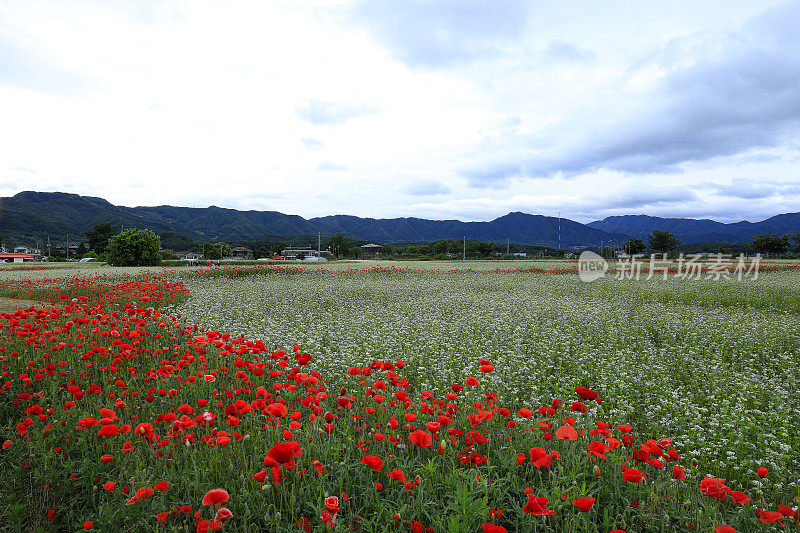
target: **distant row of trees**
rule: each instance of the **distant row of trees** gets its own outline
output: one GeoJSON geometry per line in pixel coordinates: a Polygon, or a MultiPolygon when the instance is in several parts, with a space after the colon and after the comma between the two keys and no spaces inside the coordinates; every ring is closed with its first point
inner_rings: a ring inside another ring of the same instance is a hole
{"type": "MultiPolygon", "coordinates": [[[[654,230],[647,238],[647,245],[641,238],[631,238],[622,245],[625,253],[632,255],[640,253],[648,248],[658,252],[665,253],[670,252],[681,246],[680,240],[667,230],[654,230]]],[[[786,234],[768,233],[755,235],[749,246],[756,251],[774,256],[786,253],[790,248],[793,241],[795,248],[800,249],[800,232],[786,234]]]]}
{"type": "MultiPolygon", "coordinates": [[[[109,221],[96,225],[86,233],[89,250],[81,243],[78,256],[88,255],[103,259],[114,265],[128,266],[157,265],[164,259],[176,259],[175,254],[169,250],[160,250],[160,237],[150,230],[129,229],[118,233],[109,221]]],[[[447,239],[428,243],[402,245],[384,244],[380,255],[385,258],[426,258],[443,259],[462,256],[466,251],[467,258],[487,258],[502,252],[502,245],[485,241],[453,239],[447,239]]],[[[680,240],[668,230],[654,230],[646,239],[632,238],[623,243],[623,250],[631,256],[649,249],[662,253],[672,252],[681,245],[680,240]]],[[[790,250],[793,242],[796,249],[800,249],[800,232],[786,234],[768,233],[756,235],[749,245],[753,249],[772,256],[783,254],[790,250]]],[[[330,238],[326,245],[334,258],[363,258],[363,251],[359,245],[345,236],[338,234],[330,238]]],[[[231,247],[227,243],[216,241],[197,245],[206,259],[217,260],[231,255],[231,247]]],[[[254,251],[254,258],[267,257],[280,254],[289,245],[284,241],[276,241],[269,248],[262,246],[254,251]]],[[[541,248],[542,255],[558,256],[564,254],[563,250],[541,248]]]]}

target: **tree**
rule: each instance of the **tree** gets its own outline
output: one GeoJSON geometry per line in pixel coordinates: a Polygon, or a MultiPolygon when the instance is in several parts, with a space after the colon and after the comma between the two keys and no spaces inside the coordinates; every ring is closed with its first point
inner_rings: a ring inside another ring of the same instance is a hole
{"type": "Polygon", "coordinates": [[[139,230],[130,228],[124,231],[108,240],[106,251],[109,263],[115,266],[155,266],[161,263],[160,248],[160,238],[149,229],[139,230]]]}
{"type": "Polygon", "coordinates": [[[673,250],[682,244],[672,233],[671,231],[665,230],[653,230],[652,234],[647,237],[649,247],[657,251],[664,253],[673,250]]]}
{"type": "Polygon", "coordinates": [[[87,251],[85,246],[83,242],[81,242],[78,247],[77,252],[78,257],[81,258],[85,255],[87,251]]]}
{"type": "Polygon", "coordinates": [[[282,251],[286,248],[287,248],[287,243],[283,241],[277,241],[272,245],[271,250],[275,255],[280,255],[282,251]]]}
{"type": "Polygon", "coordinates": [[[755,235],[753,240],[750,244],[751,247],[759,251],[769,254],[780,254],[786,252],[789,247],[789,237],[790,236],[770,233],[761,234],[755,235]]]}
{"type": "Polygon", "coordinates": [[[179,258],[172,249],[164,249],[159,252],[162,260],[179,260],[179,258]]]}
{"type": "Polygon", "coordinates": [[[204,259],[217,260],[230,256],[232,252],[230,246],[226,243],[219,241],[211,242],[204,243],[201,247],[204,254],[204,259]]]}
{"type": "Polygon", "coordinates": [[[333,251],[334,257],[338,257],[342,256],[347,255],[351,246],[350,240],[341,234],[336,234],[330,238],[333,247],[333,251]]]}
{"type": "Polygon", "coordinates": [[[477,250],[478,254],[482,257],[490,257],[492,253],[493,247],[494,249],[494,244],[489,242],[483,241],[479,241],[477,245],[477,250]]]}
{"type": "MultiPolygon", "coordinates": [[[[796,247],[800,248],[800,232],[793,232],[795,233],[788,234],[787,237],[794,243],[796,247]]],[[[0,244],[2,244],[2,238],[0,235],[0,244]]]]}
{"type": "Polygon", "coordinates": [[[110,222],[106,222],[95,225],[92,230],[85,232],[85,234],[88,240],[90,249],[94,251],[98,254],[104,253],[108,245],[109,239],[113,237],[116,233],[116,231],[110,222]]]}
{"type": "Polygon", "coordinates": [[[640,254],[645,248],[645,244],[642,239],[638,238],[632,238],[627,240],[623,245],[625,252],[630,255],[640,254]]]}

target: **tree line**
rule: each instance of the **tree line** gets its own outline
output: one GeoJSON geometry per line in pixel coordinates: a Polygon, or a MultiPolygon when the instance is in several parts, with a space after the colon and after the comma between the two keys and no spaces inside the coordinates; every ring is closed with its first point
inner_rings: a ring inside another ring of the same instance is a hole
{"type": "MultiPolygon", "coordinates": [[[[672,252],[683,243],[669,230],[654,230],[651,234],[646,237],[647,243],[641,238],[631,238],[623,243],[622,248],[629,255],[639,254],[648,248],[657,252],[664,253],[672,252]]],[[[755,235],[749,245],[754,250],[772,256],[784,254],[792,248],[792,242],[796,251],[800,251],[800,232],[786,234],[768,233],[755,235]]]]}

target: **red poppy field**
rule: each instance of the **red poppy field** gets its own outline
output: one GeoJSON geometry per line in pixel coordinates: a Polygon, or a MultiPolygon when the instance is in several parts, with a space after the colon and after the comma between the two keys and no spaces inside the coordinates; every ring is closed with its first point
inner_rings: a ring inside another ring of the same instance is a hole
{"type": "MultiPolygon", "coordinates": [[[[458,379],[432,381],[420,369],[419,353],[392,353],[337,365],[307,339],[270,342],[198,324],[179,311],[213,301],[205,291],[213,284],[234,295],[237,279],[300,291],[304,284],[335,284],[394,283],[474,283],[487,295],[486,276],[510,276],[503,284],[554,277],[542,272],[421,274],[373,271],[287,275],[234,273],[219,278],[190,272],[156,276],[43,279],[4,285],[18,297],[54,302],[47,308],[0,314],[0,440],[3,469],[0,486],[0,531],[466,531],[800,531],[795,449],[787,452],[782,468],[752,456],[737,469],[713,459],[730,451],[719,448],[700,456],[691,435],[669,422],[660,427],[648,418],[619,409],[626,386],[611,387],[588,371],[570,384],[561,383],[526,396],[503,385],[513,380],[508,355],[487,350],[460,365],[458,379]]],[[[539,362],[521,348],[514,372],[539,362]]],[[[745,439],[759,428],[739,428],[745,439]]]]}

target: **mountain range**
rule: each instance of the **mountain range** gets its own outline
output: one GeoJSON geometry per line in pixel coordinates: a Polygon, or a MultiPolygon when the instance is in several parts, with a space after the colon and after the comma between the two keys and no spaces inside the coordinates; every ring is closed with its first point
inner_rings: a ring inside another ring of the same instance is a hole
{"type": "Polygon", "coordinates": [[[427,242],[465,237],[469,239],[555,247],[594,246],[614,240],[620,242],[630,237],[644,237],[655,229],[671,230],[684,244],[710,241],[731,242],[750,242],[755,234],[771,232],[784,233],[800,231],[800,213],[781,214],[754,224],[746,221],[729,224],[708,220],[662,218],[643,215],[613,216],[584,225],[568,219],[514,212],[486,222],[464,222],[457,220],[432,220],[417,218],[374,219],[347,215],[334,215],[307,219],[274,211],[243,211],[212,206],[204,208],[177,207],[173,206],[133,207],[116,206],[104,199],[68,193],[24,191],[10,197],[0,198],[0,235],[4,236],[6,244],[42,245],[48,236],[55,242],[84,240],[84,233],[100,222],[110,222],[117,227],[148,228],[157,233],[185,237],[187,242],[223,241],[240,242],[271,236],[289,237],[320,234],[325,237],[340,233],[353,239],[389,243],[427,242]]]}

